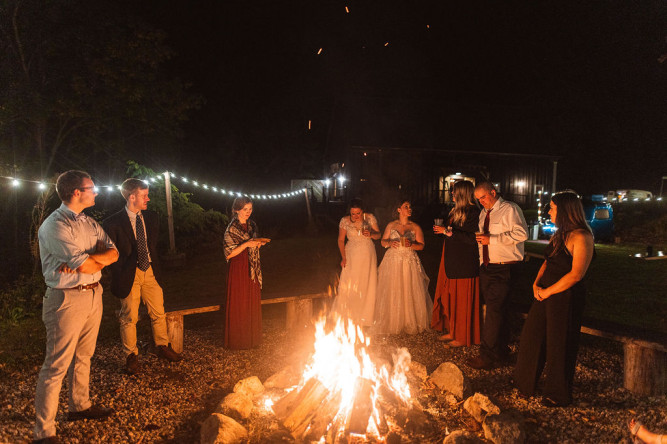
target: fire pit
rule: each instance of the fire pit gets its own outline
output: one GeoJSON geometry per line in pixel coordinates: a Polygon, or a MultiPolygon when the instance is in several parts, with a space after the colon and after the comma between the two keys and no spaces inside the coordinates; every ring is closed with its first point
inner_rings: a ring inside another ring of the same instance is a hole
{"type": "MultiPolygon", "coordinates": [[[[251,441],[318,442],[400,442],[402,437],[417,441],[434,432],[428,413],[424,412],[417,396],[426,380],[426,369],[418,363],[413,363],[406,348],[398,348],[391,351],[391,357],[371,357],[370,347],[371,341],[361,328],[344,319],[328,320],[321,318],[315,323],[315,339],[312,353],[301,369],[288,368],[269,378],[262,385],[255,376],[239,382],[232,393],[222,401],[216,423],[208,428],[233,430],[232,426],[223,423],[223,414],[253,423],[248,437],[239,429],[235,429],[242,435],[216,442],[233,442],[238,438],[251,441]]],[[[202,427],[202,438],[205,433],[206,422],[202,427]]]]}
{"type": "Polygon", "coordinates": [[[338,319],[332,329],[327,332],[325,319],[321,319],[316,325],[314,352],[304,371],[300,383],[275,402],[273,409],[276,416],[291,433],[296,440],[336,442],[343,437],[355,436],[359,439],[380,440],[402,421],[396,416],[406,418],[410,411],[422,411],[417,402],[412,399],[407,376],[410,370],[410,356],[406,349],[399,349],[393,355],[393,365],[376,365],[369,355],[370,338],[364,335],[362,329],[349,321],[338,319]]]}

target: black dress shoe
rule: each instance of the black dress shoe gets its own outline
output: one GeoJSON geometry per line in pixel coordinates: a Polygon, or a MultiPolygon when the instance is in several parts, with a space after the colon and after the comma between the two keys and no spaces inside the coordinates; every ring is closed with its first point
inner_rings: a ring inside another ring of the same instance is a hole
{"type": "Polygon", "coordinates": [[[93,405],[87,409],[79,412],[68,412],[67,417],[67,421],[73,421],[85,419],[90,419],[97,420],[106,418],[114,412],[114,410],[100,405],[93,405]]]}
{"type": "Polygon", "coordinates": [[[161,345],[157,347],[157,356],[162,359],[165,359],[171,362],[177,362],[182,360],[182,356],[174,351],[170,345],[166,346],[165,345],[161,345]]]}
{"type": "Polygon", "coordinates": [[[126,361],[126,370],[129,375],[135,375],[139,373],[140,371],[140,366],[138,361],[138,357],[135,353],[131,353],[127,356],[126,361]]]}
{"type": "Polygon", "coordinates": [[[559,407],[565,407],[571,404],[571,402],[567,402],[565,403],[557,401],[554,400],[548,397],[543,397],[540,402],[542,406],[550,408],[559,407]]]}
{"type": "Polygon", "coordinates": [[[56,435],[32,441],[33,444],[59,444],[59,440],[56,435]]]}
{"type": "Polygon", "coordinates": [[[468,358],[465,363],[472,368],[480,370],[490,370],[494,367],[493,362],[480,356],[468,358]]]}

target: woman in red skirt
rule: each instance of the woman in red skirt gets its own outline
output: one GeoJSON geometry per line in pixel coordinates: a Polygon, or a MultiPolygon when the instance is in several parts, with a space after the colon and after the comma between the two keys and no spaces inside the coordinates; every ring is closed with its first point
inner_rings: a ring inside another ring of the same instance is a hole
{"type": "Polygon", "coordinates": [[[478,229],[480,211],[473,201],[474,189],[472,181],[457,181],[452,188],[452,195],[455,205],[448,216],[449,227],[435,225],[433,229],[436,234],[445,234],[445,239],[436,287],[434,304],[431,323],[431,327],[444,333],[438,340],[446,342],[448,347],[471,346],[480,342],[479,260],[479,253],[475,233],[478,229]]]}
{"type": "Polygon", "coordinates": [[[261,295],[262,277],[260,263],[259,247],[266,243],[269,239],[257,239],[257,228],[255,223],[249,219],[253,209],[252,201],[246,197],[239,197],[234,200],[232,207],[233,216],[225,232],[223,244],[225,257],[229,265],[228,267],[225,333],[224,346],[230,349],[246,349],[260,345],[261,340],[261,295]]]}

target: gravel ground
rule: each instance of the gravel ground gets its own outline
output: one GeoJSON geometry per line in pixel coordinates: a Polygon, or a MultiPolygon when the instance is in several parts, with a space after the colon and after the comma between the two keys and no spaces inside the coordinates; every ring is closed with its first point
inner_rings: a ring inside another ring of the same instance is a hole
{"type": "MultiPolygon", "coordinates": [[[[190,443],[199,442],[200,425],[239,379],[255,375],[263,381],[286,366],[305,359],[313,336],[284,332],[281,316],[264,317],[264,342],[259,348],[246,351],[230,351],[222,348],[221,331],[215,316],[201,315],[190,321],[186,320],[184,361],[172,364],[157,359],[148,346],[144,347],[140,359],[145,369],[139,376],[131,377],[122,373],[121,348],[118,339],[101,339],[94,357],[91,374],[91,393],[93,400],[114,408],[117,412],[104,422],[90,421],[66,422],[64,416],[67,408],[65,388],[61,394],[61,402],[57,421],[58,433],[62,441],[74,443],[104,442],[113,443],[133,443],[156,442],[190,443]]],[[[622,388],[622,349],[617,344],[585,337],[580,351],[574,390],[575,403],[572,407],[549,409],[540,406],[538,397],[527,400],[520,399],[509,385],[511,366],[487,372],[473,370],[462,364],[476,349],[445,349],[435,339],[437,333],[430,331],[421,334],[373,338],[373,352],[387,354],[396,347],[407,347],[414,360],[425,365],[430,374],[443,361],[452,361],[461,367],[470,380],[473,390],[486,394],[502,408],[518,410],[525,417],[528,442],[591,442],[608,443],[631,442],[626,423],[632,417],[637,417],[652,430],[667,431],[667,397],[637,397],[622,388]]],[[[34,390],[39,363],[7,376],[0,386],[0,442],[18,443],[31,441],[34,421],[34,390]]],[[[425,393],[420,399],[436,431],[429,442],[440,442],[446,434],[463,428],[483,438],[482,428],[462,409],[462,404],[448,405],[439,398],[425,393]]]]}

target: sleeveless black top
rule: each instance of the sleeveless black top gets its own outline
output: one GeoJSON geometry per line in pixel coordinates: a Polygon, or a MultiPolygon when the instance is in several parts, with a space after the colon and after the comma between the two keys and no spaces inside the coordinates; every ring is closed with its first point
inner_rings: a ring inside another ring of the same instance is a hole
{"type": "MultiPolygon", "coordinates": [[[[572,270],[572,257],[566,247],[563,247],[559,252],[552,256],[551,254],[554,250],[554,246],[550,243],[545,250],[546,268],[538,284],[542,288],[546,288],[552,285],[562,278],[566,274],[572,270]]],[[[584,278],[575,284],[572,288],[579,287],[583,287],[585,276],[584,278]]],[[[595,256],[595,249],[593,253],[593,259],[595,256]]]]}

